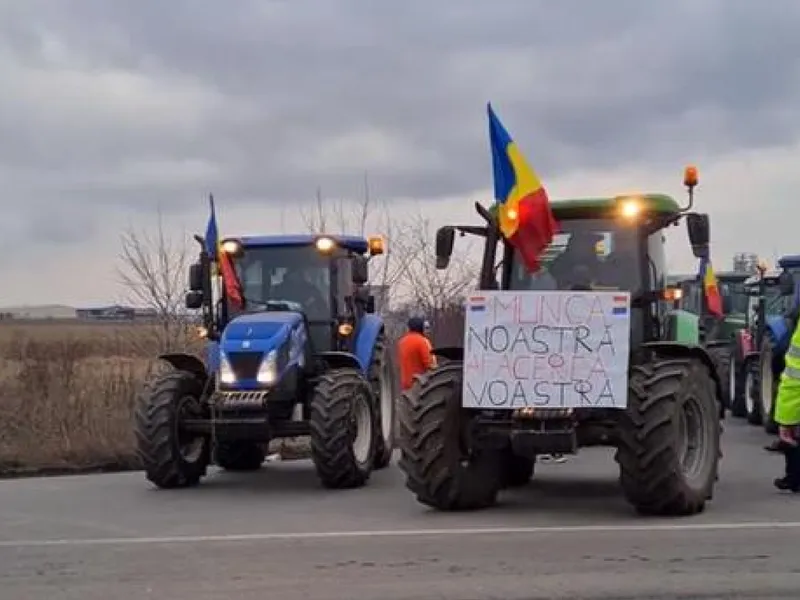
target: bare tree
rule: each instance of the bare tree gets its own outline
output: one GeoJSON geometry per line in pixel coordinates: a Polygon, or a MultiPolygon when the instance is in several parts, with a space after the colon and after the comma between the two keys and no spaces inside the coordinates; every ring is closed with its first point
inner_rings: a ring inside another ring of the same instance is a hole
{"type": "Polygon", "coordinates": [[[127,302],[151,309],[154,313],[158,326],[154,332],[159,348],[165,352],[184,348],[188,342],[188,331],[183,311],[186,273],[189,260],[189,251],[185,237],[178,240],[168,237],[165,231],[160,209],[157,216],[157,224],[154,232],[138,231],[130,227],[121,234],[120,265],[116,271],[127,292],[127,302]]]}

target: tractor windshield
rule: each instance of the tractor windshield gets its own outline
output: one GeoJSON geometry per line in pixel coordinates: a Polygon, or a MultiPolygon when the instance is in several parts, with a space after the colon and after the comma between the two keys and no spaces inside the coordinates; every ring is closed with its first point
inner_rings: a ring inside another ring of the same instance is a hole
{"type": "Polygon", "coordinates": [[[611,219],[566,219],[559,222],[559,232],[542,256],[542,266],[536,274],[529,274],[516,253],[512,261],[509,289],[518,290],[580,290],[597,289],[638,291],[642,290],[640,255],[637,229],[611,219]]]}
{"type": "Polygon", "coordinates": [[[329,320],[331,316],[331,279],[330,258],[321,254],[312,246],[267,246],[247,248],[242,258],[236,262],[236,268],[243,288],[248,310],[253,311],[263,310],[265,301],[287,301],[299,304],[310,321],[329,320]]]}
{"type": "Polygon", "coordinates": [[[743,282],[719,280],[720,293],[722,297],[724,311],[725,315],[737,313],[743,315],[747,313],[748,307],[749,297],[746,292],[743,282]]]}

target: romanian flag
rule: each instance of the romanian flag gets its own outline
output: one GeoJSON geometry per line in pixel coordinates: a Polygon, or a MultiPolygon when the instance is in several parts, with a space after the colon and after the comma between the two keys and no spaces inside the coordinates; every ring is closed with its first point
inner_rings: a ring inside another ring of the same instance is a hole
{"type": "Polygon", "coordinates": [[[528,164],[520,150],[498,118],[489,103],[488,108],[490,139],[492,153],[495,196],[498,205],[499,225],[502,234],[519,252],[529,272],[534,272],[539,269],[541,252],[550,244],[557,230],[557,225],[550,208],[548,195],[535,172],[528,164]]]}
{"type": "Polygon", "coordinates": [[[718,281],[715,275],[709,257],[703,257],[700,262],[700,270],[699,274],[703,284],[707,306],[710,313],[720,318],[724,316],[723,311],[721,294],[719,290],[718,281]]]}
{"type": "Polygon", "coordinates": [[[206,251],[211,261],[216,261],[218,265],[218,271],[221,275],[226,296],[231,303],[240,310],[244,305],[243,292],[230,257],[222,250],[218,232],[213,195],[210,195],[210,214],[205,239],[206,251]]]}

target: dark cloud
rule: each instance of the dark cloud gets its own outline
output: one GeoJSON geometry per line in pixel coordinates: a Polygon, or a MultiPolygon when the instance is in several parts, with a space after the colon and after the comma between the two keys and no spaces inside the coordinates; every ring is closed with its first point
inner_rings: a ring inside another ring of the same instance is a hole
{"type": "Polygon", "coordinates": [[[795,142],[800,128],[798,69],[800,62],[800,2],[739,0],[651,2],[632,0],[536,2],[529,0],[433,2],[419,0],[300,2],[173,0],[162,2],[84,0],[73,2],[27,0],[0,2],[0,71],[6,71],[0,107],[0,171],[15,196],[79,209],[116,207],[151,211],[156,204],[177,211],[212,190],[223,198],[280,200],[310,198],[318,184],[335,194],[357,189],[364,168],[386,195],[416,197],[455,196],[490,184],[484,109],[489,99],[540,171],[550,178],[580,169],[662,161],[684,161],[684,157],[795,142]]]}

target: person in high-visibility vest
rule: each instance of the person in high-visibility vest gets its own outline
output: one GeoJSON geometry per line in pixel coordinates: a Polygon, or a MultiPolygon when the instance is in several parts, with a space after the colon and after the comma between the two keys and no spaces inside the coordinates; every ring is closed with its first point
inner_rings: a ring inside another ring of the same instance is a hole
{"type": "Polygon", "coordinates": [[[779,427],[779,436],[785,457],[785,476],[774,481],[775,486],[781,490],[788,490],[796,493],[800,492],[800,320],[795,320],[790,346],[785,355],[785,368],[781,374],[775,406],[774,420],[779,427]]]}

